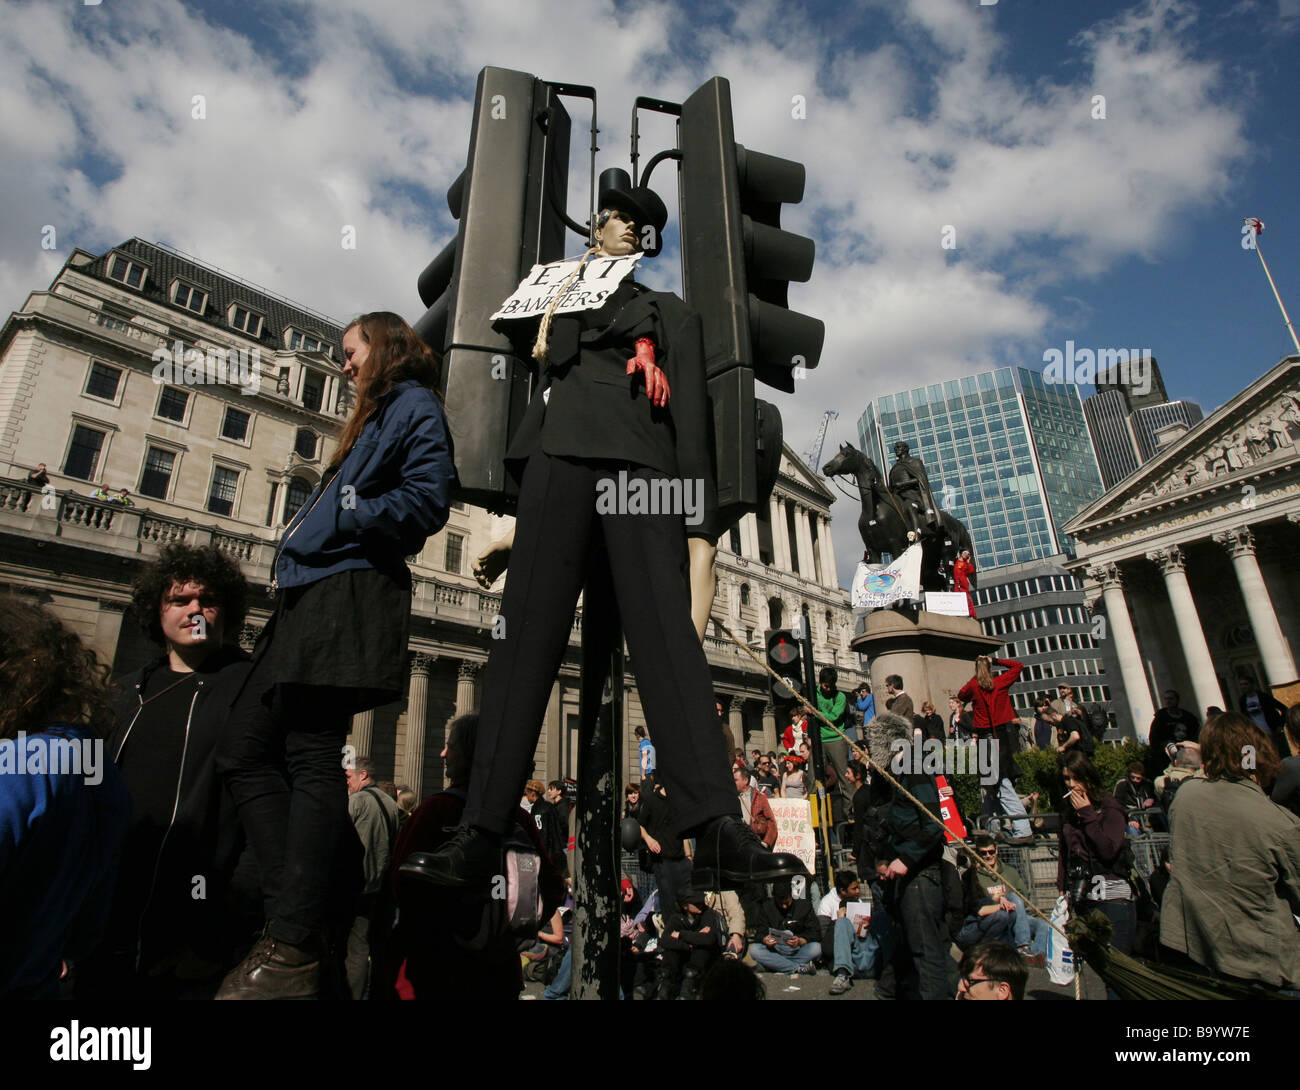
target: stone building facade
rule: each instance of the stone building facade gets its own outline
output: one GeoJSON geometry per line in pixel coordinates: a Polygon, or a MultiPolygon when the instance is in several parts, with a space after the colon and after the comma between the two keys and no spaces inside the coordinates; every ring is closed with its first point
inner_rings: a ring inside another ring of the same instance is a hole
{"type": "Polygon", "coordinates": [[[1105,624],[1137,734],[1144,739],[1162,692],[1171,688],[1202,717],[1209,706],[1236,708],[1247,682],[1263,688],[1297,681],[1296,648],[1300,639],[1300,580],[1295,559],[1300,553],[1300,355],[1286,358],[1071,520],[1066,529],[1078,542],[1078,556],[1068,567],[1086,578],[1085,592],[1105,624]]]}

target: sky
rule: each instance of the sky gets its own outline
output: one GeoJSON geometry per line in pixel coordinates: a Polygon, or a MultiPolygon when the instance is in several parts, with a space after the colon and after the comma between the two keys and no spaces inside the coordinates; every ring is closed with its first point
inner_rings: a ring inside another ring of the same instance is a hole
{"type": "MultiPolygon", "coordinates": [[[[811,444],[825,409],[838,410],[826,443],[856,442],[856,420],[871,397],[1000,365],[1043,366],[1044,353],[1067,346],[1148,348],[1158,359],[1171,397],[1197,400],[1208,413],[1294,350],[1256,254],[1241,247],[1243,216],[1266,221],[1260,244],[1284,299],[1300,317],[1300,149],[1294,88],[1300,0],[1087,0],[866,0],[801,4],[479,0],[323,0],[319,2],[128,0],[0,0],[0,313],[19,308],[30,291],[46,289],[74,247],[98,253],[132,236],[162,242],[340,320],[370,309],[394,309],[413,322],[424,312],[415,290],[418,273],[453,235],[445,190],[465,164],[477,71],[489,64],[598,88],[599,169],[628,165],[631,105],[638,94],[679,102],[715,74],[730,80],[737,141],[806,164],[805,200],[784,210],[782,225],[813,238],[818,252],[810,283],[791,286],[790,305],[827,323],[823,357],[789,396],[769,390],[796,452],[811,444]],[[355,249],[340,245],[344,226],[355,228],[355,249]]],[[[585,220],[589,113],[574,99],[569,214],[585,220]]],[[[831,514],[841,584],[860,556],[855,499],[838,499],[831,514]]],[[[671,222],[664,252],[641,277],[660,289],[677,286],[679,252],[671,222]]],[[[642,114],[643,154],[672,145],[671,120],[642,114]]],[[[663,164],[653,180],[675,216],[675,185],[663,164]]]]}

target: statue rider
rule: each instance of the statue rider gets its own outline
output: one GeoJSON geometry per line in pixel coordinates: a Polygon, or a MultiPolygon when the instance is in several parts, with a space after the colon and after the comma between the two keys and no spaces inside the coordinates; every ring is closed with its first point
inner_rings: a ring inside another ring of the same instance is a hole
{"type": "Polygon", "coordinates": [[[892,492],[902,502],[912,529],[921,535],[926,529],[937,531],[941,526],[939,505],[934,498],[924,464],[919,457],[910,456],[910,449],[908,443],[900,441],[895,444],[894,451],[897,460],[889,472],[889,485],[892,492]]]}

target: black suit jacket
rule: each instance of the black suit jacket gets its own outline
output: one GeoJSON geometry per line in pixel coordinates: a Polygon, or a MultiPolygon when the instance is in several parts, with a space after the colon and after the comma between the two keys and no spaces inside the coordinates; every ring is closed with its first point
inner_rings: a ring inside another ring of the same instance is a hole
{"type": "Polygon", "coordinates": [[[547,361],[534,395],[506,455],[507,467],[520,478],[527,458],[539,448],[550,456],[621,461],[658,470],[670,478],[702,482],[702,523],[685,527],[689,535],[717,538],[717,502],[710,427],[711,415],[706,391],[700,316],[674,294],[654,292],[628,279],[600,309],[555,317],[552,325],[547,361]],[[655,342],[655,363],[665,371],[670,387],[670,401],[663,409],[654,407],[647,396],[642,374],[627,375],[626,366],[642,336],[655,342]]]}

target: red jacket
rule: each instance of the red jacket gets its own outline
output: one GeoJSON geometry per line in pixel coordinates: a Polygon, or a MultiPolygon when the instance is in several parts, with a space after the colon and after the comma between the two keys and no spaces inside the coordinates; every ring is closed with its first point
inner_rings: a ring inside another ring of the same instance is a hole
{"type": "Polygon", "coordinates": [[[996,659],[996,663],[1005,668],[1003,673],[993,678],[993,690],[986,691],[980,687],[973,676],[958,693],[958,699],[971,703],[974,731],[982,731],[1014,721],[1016,717],[1008,693],[1009,688],[1017,679],[1024,665],[1019,661],[996,659]]]}

